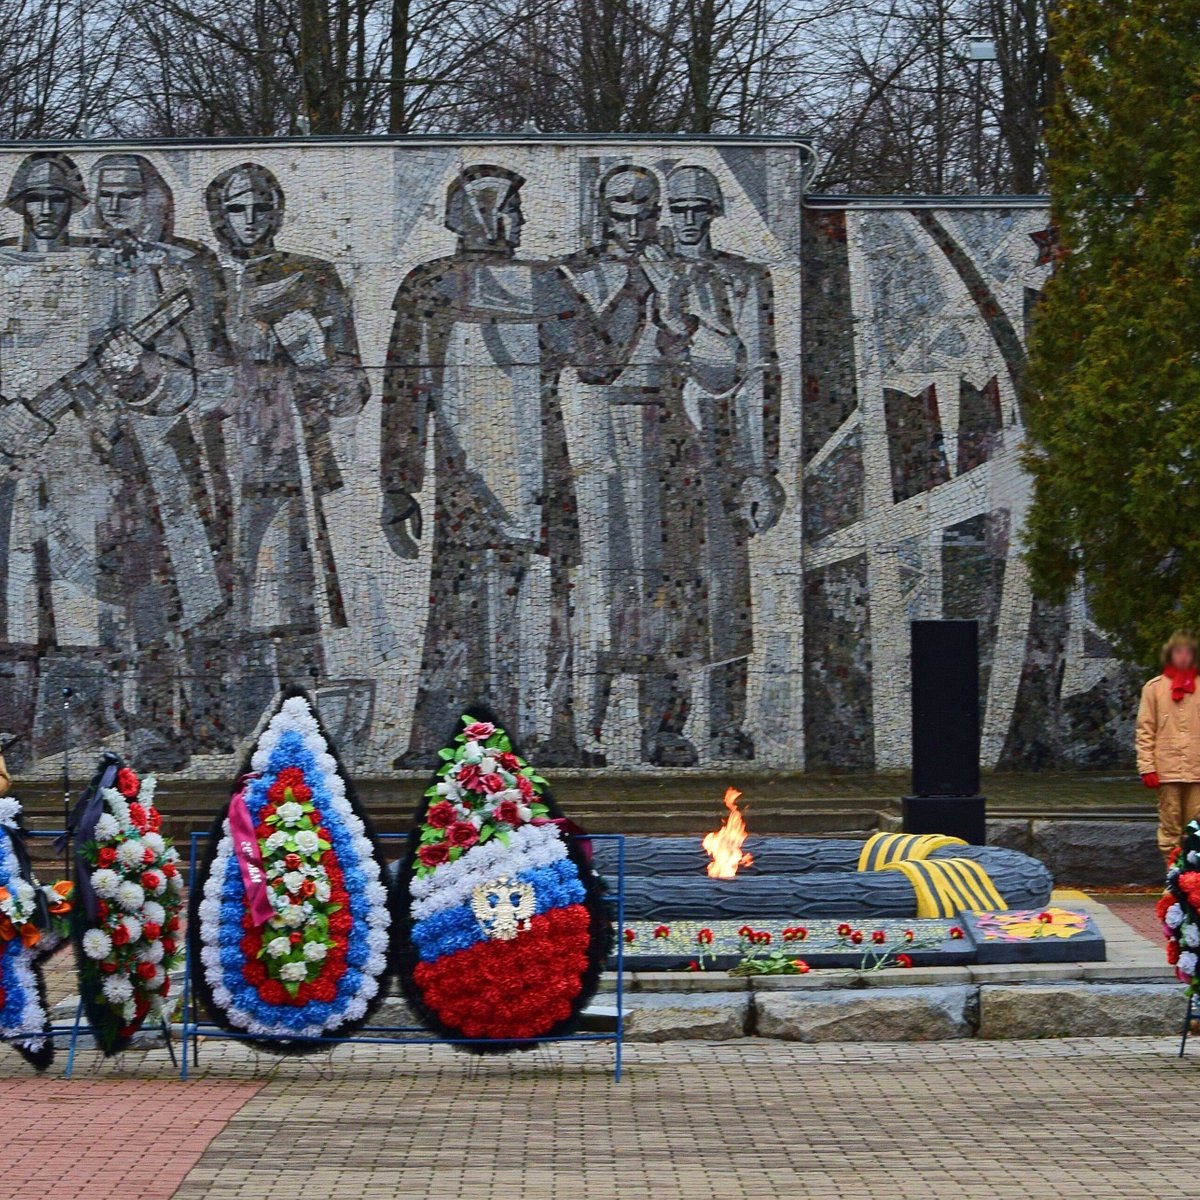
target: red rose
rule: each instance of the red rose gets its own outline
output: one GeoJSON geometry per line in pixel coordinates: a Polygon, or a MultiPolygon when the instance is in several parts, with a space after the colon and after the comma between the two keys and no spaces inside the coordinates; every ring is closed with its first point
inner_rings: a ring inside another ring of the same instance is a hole
{"type": "Polygon", "coordinates": [[[108,846],[99,849],[97,857],[99,867],[111,867],[116,859],[116,851],[114,847],[108,846]]]}
{"type": "Polygon", "coordinates": [[[135,802],[129,804],[130,819],[139,831],[145,831],[147,827],[147,819],[145,809],[139,804],[135,802]]]}
{"type": "Polygon", "coordinates": [[[478,764],[466,763],[460,766],[456,777],[459,785],[466,788],[477,791],[482,790],[479,784],[482,772],[478,764]]]}
{"type": "Polygon", "coordinates": [[[174,877],[177,873],[177,869],[174,863],[168,862],[163,865],[162,870],[163,874],[169,879],[174,877]]]}
{"type": "Polygon", "coordinates": [[[418,858],[423,865],[429,867],[436,867],[448,861],[450,846],[446,841],[434,843],[429,843],[421,846],[418,851],[418,858]]]}
{"type": "Polygon", "coordinates": [[[497,731],[495,725],[489,722],[480,721],[467,725],[463,732],[465,739],[469,741],[476,741],[485,740],[497,731]]]}
{"type": "Polygon", "coordinates": [[[447,831],[447,841],[450,846],[465,848],[472,846],[478,841],[478,831],[470,822],[456,822],[447,831]]]}
{"type": "Polygon", "coordinates": [[[481,788],[485,793],[492,794],[505,790],[506,786],[502,777],[498,773],[493,772],[481,775],[479,782],[481,788]]]}
{"type": "Polygon", "coordinates": [[[177,915],[173,915],[167,921],[165,927],[168,931],[174,932],[179,930],[181,926],[181,918],[177,915]]]}
{"type": "Polygon", "coordinates": [[[521,759],[515,753],[508,751],[496,753],[494,756],[498,764],[502,767],[515,775],[519,772],[523,765],[521,759]]]}
{"type": "Polygon", "coordinates": [[[885,931],[881,930],[872,931],[871,938],[872,943],[877,944],[882,944],[886,942],[887,938],[885,931]]]}
{"type": "Polygon", "coordinates": [[[284,863],[285,867],[290,871],[296,871],[301,865],[302,860],[297,853],[289,853],[285,856],[284,863]]]}
{"type": "Polygon", "coordinates": [[[162,943],[165,954],[170,955],[176,951],[177,945],[176,941],[171,938],[163,938],[162,943]]]}
{"type": "Polygon", "coordinates": [[[164,976],[163,982],[159,990],[161,995],[165,996],[169,993],[171,985],[170,977],[165,975],[164,976]]]}
{"type": "Polygon", "coordinates": [[[116,787],[119,793],[127,800],[131,799],[137,795],[140,786],[138,778],[132,769],[123,766],[118,772],[116,778],[116,787]]]}
{"type": "Polygon", "coordinates": [[[536,797],[536,792],[532,783],[525,775],[518,775],[516,778],[516,785],[522,796],[527,801],[533,801],[536,797]]]}
{"type": "Polygon", "coordinates": [[[129,939],[129,934],[125,925],[121,923],[112,928],[110,935],[112,942],[115,946],[122,946],[128,943],[129,939]]]}
{"type": "Polygon", "coordinates": [[[106,918],[109,914],[109,905],[103,900],[97,900],[96,905],[97,911],[97,915],[102,918],[106,918]]]}
{"type": "Polygon", "coordinates": [[[426,815],[426,823],[433,828],[444,829],[454,824],[457,819],[457,813],[454,805],[444,799],[430,806],[426,815]]]}
{"type": "Polygon", "coordinates": [[[255,829],[256,836],[261,840],[268,838],[274,831],[270,825],[263,821],[258,824],[255,829]]]}
{"type": "Polygon", "coordinates": [[[152,864],[155,860],[155,854],[153,850],[148,847],[143,851],[142,858],[143,865],[147,865],[152,864]]]}
{"type": "Polygon", "coordinates": [[[100,969],[102,973],[111,974],[117,970],[117,965],[115,962],[107,961],[100,962],[100,969]]]}
{"type": "Polygon", "coordinates": [[[156,969],[154,964],[147,962],[140,962],[137,967],[137,974],[143,979],[149,981],[155,974],[156,969]]]}
{"type": "Polygon", "coordinates": [[[506,800],[499,803],[493,811],[493,816],[497,820],[516,827],[522,824],[518,804],[511,800],[506,800]]]}
{"type": "Polygon", "coordinates": [[[161,927],[159,923],[148,921],[143,923],[143,933],[146,938],[151,941],[157,940],[161,934],[161,927]]]}
{"type": "Polygon", "coordinates": [[[144,889],[151,892],[157,891],[162,881],[160,876],[157,872],[149,871],[143,873],[141,877],[141,883],[144,889]]]}
{"type": "Polygon", "coordinates": [[[148,999],[140,993],[134,997],[135,1016],[139,1018],[144,1018],[149,1011],[150,1004],[148,999]]]}
{"type": "Polygon", "coordinates": [[[298,945],[302,943],[304,939],[302,934],[298,931],[294,931],[289,934],[289,942],[293,945],[298,945]]]}

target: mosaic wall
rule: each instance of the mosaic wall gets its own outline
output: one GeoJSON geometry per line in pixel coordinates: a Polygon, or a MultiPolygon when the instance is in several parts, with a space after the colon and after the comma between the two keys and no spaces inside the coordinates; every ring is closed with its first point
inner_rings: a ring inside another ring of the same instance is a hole
{"type": "Polygon", "coordinates": [[[438,143],[0,151],[0,659],[0,730],[18,767],[53,771],[67,732],[78,749],[108,744],[158,769],[224,777],[282,687],[310,687],[352,773],[428,767],[457,713],[485,698],[539,763],[616,768],[902,766],[907,750],[907,621],[913,616],[977,616],[984,641],[988,763],[1100,762],[1123,756],[1122,675],[1078,603],[1065,612],[1033,603],[1016,550],[1027,488],[1018,468],[1020,340],[1044,272],[1044,213],[802,210],[804,151],[794,144],[438,143]]]}

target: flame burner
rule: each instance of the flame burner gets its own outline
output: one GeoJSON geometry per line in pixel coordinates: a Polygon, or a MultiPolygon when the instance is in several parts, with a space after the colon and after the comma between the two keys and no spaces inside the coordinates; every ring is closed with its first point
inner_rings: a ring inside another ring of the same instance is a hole
{"type": "Polygon", "coordinates": [[[746,823],[737,803],[743,793],[730,786],[725,793],[723,802],[728,812],[720,827],[703,837],[702,846],[711,859],[706,869],[711,878],[730,879],[735,878],[740,867],[749,866],[754,862],[753,856],[743,851],[742,847],[748,835],[746,823]]]}

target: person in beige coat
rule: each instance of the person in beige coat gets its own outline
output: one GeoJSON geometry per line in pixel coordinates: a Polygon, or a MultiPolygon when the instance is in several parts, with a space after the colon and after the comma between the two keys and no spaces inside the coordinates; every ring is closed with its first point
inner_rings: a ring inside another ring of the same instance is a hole
{"type": "Polygon", "coordinates": [[[0,797],[7,795],[11,789],[12,781],[7,768],[3,754],[0,754],[0,797]]]}
{"type": "Polygon", "coordinates": [[[1198,655],[1196,638],[1184,631],[1176,631],[1163,647],[1163,672],[1143,685],[1136,727],[1137,768],[1145,786],[1158,791],[1158,844],[1167,862],[1180,845],[1185,825],[1200,816],[1200,696],[1196,689],[1198,655]]]}

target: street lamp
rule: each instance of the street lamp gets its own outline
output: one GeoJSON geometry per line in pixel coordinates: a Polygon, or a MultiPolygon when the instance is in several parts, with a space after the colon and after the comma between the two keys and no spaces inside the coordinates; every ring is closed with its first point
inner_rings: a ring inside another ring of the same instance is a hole
{"type": "Polygon", "coordinates": [[[983,71],[984,64],[996,62],[998,56],[995,39],[988,33],[970,33],[963,36],[963,57],[974,66],[974,89],[973,158],[973,172],[976,189],[980,190],[982,175],[983,71]]]}

